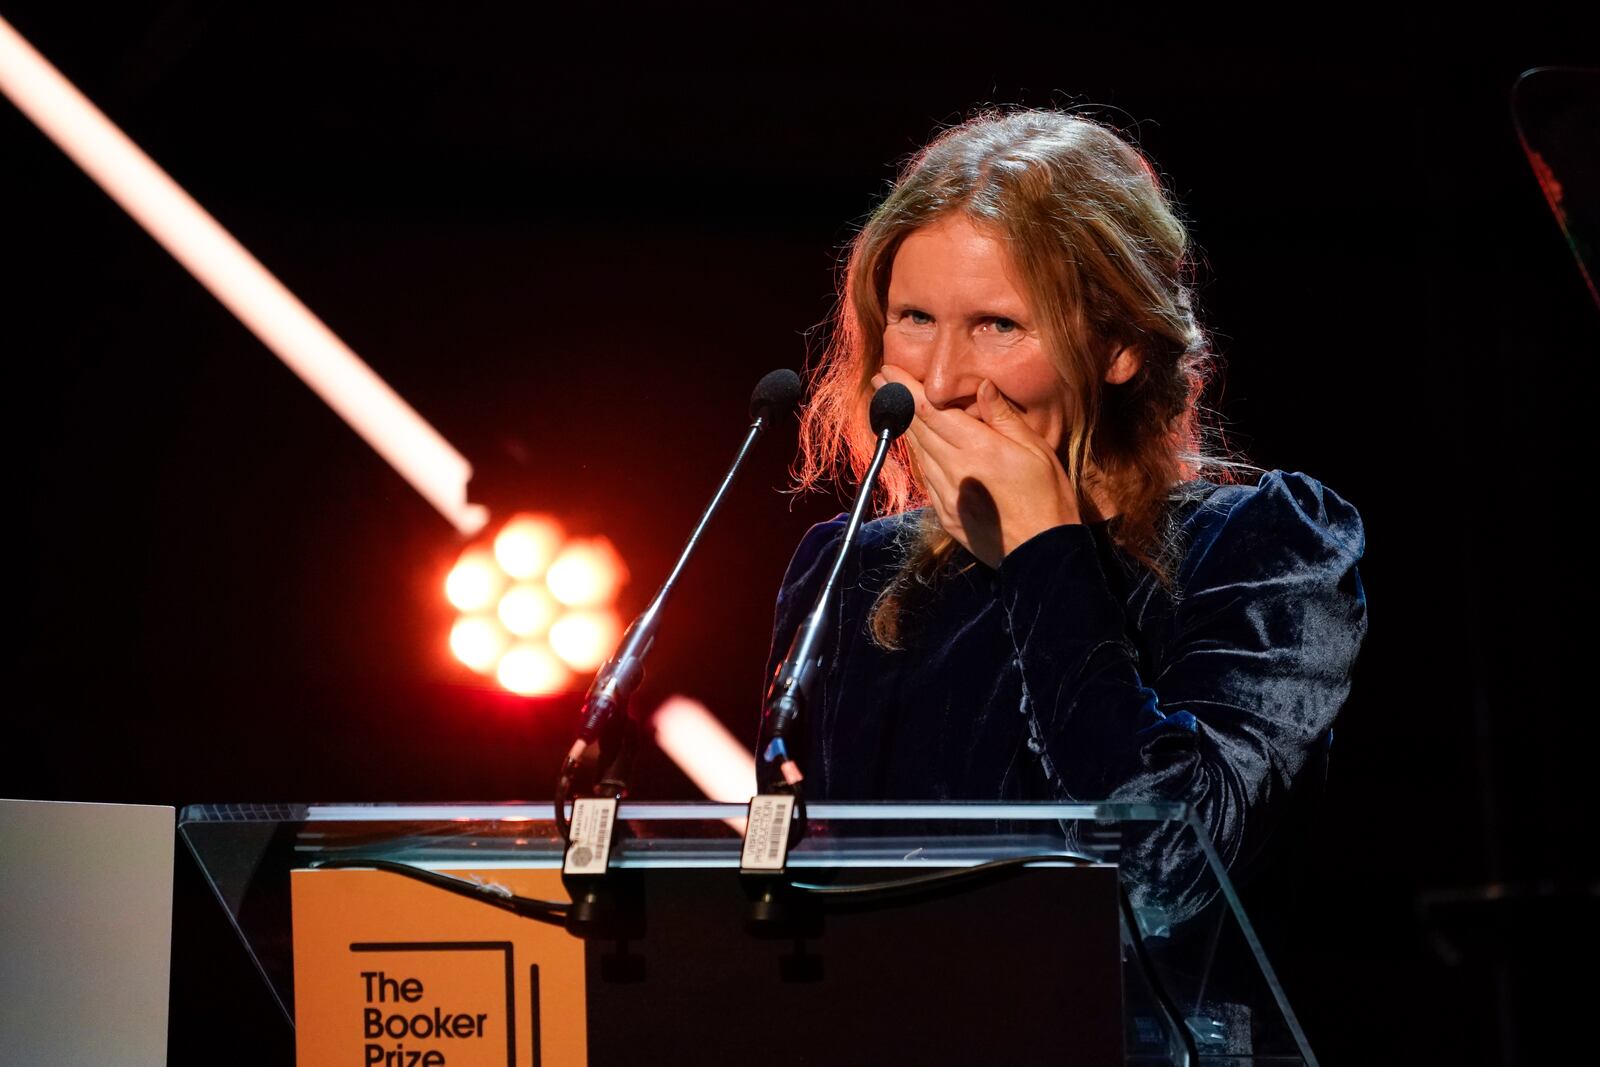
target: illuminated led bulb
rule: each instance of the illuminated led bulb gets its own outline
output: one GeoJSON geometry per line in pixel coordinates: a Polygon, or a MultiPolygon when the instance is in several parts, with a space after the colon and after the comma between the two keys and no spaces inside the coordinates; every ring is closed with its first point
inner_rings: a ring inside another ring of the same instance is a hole
{"type": "Polygon", "coordinates": [[[512,647],[501,657],[497,671],[497,678],[501,685],[512,692],[526,696],[549,695],[563,691],[570,682],[571,673],[563,662],[543,644],[521,643],[512,647]]]}
{"type": "Polygon", "coordinates": [[[514,585],[499,599],[498,612],[500,620],[510,632],[520,637],[544,635],[562,607],[543,585],[532,583],[514,585]]]}
{"type": "Polygon", "coordinates": [[[481,548],[465,551],[450,572],[446,581],[446,595],[451,604],[461,611],[467,613],[487,610],[493,606],[505,584],[505,577],[491,553],[481,548]]]}
{"type": "Polygon", "coordinates": [[[470,668],[482,674],[490,674],[510,642],[510,637],[502,626],[491,616],[476,615],[460,617],[451,629],[450,648],[458,660],[470,668]]]}
{"type": "Polygon", "coordinates": [[[582,672],[591,671],[600,666],[616,647],[621,635],[621,623],[615,612],[609,610],[597,611],[587,610],[569,612],[553,624],[549,633],[549,641],[556,654],[575,670],[582,672]]]}
{"type": "Polygon", "coordinates": [[[563,530],[554,520],[544,516],[523,514],[515,517],[500,531],[494,542],[494,556],[503,570],[514,579],[524,580],[541,575],[550,564],[563,539],[563,530]]]}
{"type": "Polygon", "coordinates": [[[556,599],[571,607],[594,607],[610,604],[626,578],[625,567],[609,541],[603,538],[571,541],[550,565],[545,577],[546,584],[556,599]]]}

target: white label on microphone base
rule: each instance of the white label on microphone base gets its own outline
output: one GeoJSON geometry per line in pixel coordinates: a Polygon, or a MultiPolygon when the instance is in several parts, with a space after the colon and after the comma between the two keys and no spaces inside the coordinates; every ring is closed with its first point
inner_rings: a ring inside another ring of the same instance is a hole
{"type": "Polygon", "coordinates": [[[570,839],[563,866],[563,873],[567,875],[603,875],[607,869],[614,835],[618,802],[616,798],[580,798],[574,800],[570,828],[570,839]]]}
{"type": "Polygon", "coordinates": [[[748,871],[781,871],[785,868],[789,834],[795,801],[795,796],[788,794],[764,794],[753,797],[749,805],[746,832],[741,859],[741,869],[748,871]]]}

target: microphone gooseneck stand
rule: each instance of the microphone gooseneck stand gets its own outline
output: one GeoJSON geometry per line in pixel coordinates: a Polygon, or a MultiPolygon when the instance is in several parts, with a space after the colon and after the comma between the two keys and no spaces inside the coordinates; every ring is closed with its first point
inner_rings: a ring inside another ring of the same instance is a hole
{"type": "Polygon", "coordinates": [[[597,743],[604,760],[594,792],[620,799],[626,791],[636,731],[628,713],[628,704],[643,676],[643,664],[657,635],[664,606],[711,520],[756,441],[771,424],[796,407],[802,390],[799,377],[793,370],[779,369],[764,375],[753,391],[750,404],[751,423],[733,462],[689,538],[670,573],[645,610],[629,626],[614,654],[600,667],[584,699],[576,738],[560,769],[554,804],[555,821],[564,841],[571,842],[571,828],[566,811],[567,804],[574,799],[577,775],[586,751],[597,743]]]}
{"type": "Polygon", "coordinates": [[[643,677],[643,664],[656,638],[665,604],[711,520],[757,440],[772,422],[794,408],[802,391],[798,375],[789,369],[770,372],[757,384],[750,401],[751,424],[732,463],[666,579],[645,610],[629,626],[615,652],[599,669],[583,701],[576,738],[561,765],[554,800],[554,821],[567,846],[561,874],[572,903],[565,916],[568,931],[580,937],[626,936],[636,931],[643,918],[635,879],[618,881],[609,875],[613,845],[621,834],[619,803],[626,794],[637,730],[628,710],[631,698],[643,677]],[[585,755],[592,747],[599,750],[598,780],[589,798],[576,797],[576,782],[585,755]],[[566,810],[570,800],[572,811],[570,821],[566,810]]]}
{"type": "Polygon", "coordinates": [[[805,710],[816,678],[824,661],[824,645],[838,597],[838,586],[844,563],[857,535],[891,444],[907,430],[914,414],[914,399],[906,387],[895,382],[881,387],[872,398],[869,417],[878,445],[860,484],[841,542],[814,606],[795,635],[788,652],[775,673],[764,702],[761,743],[757,753],[757,780],[760,793],[752,808],[766,798],[786,796],[794,799],[771,808],[773,813],[761,818],[754,809],[747,824],[746,853],[753,856],[751,832],[787,838],[781,848],[776,840],[762,842],[761,850],[778,854],[764,870],[781,870],[785,853],[804,836],[805,814],[802,773],[788,743],[805,710]]]}

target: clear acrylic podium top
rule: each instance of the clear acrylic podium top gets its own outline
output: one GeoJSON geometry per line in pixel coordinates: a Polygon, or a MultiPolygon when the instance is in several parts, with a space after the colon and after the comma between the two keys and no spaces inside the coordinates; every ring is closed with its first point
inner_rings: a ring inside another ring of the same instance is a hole
{"type": "MultiPolygon", "coordinates": [[[[1307,1041],[1208,835],[1185,804],[946,803],[811,803],[806,837],[790,855],[790,871],[860,867],[913,873],[1013,857],[1055,855],[1118,865],[1138,929],[1123,924],[1127,1063],[1181,1063],[1195,1050],[1203,1063],[1316,1064],[1307,1041]],[[1189,1040],[1176,1033],[1172,1013],[1160,1010],[1158,989],[1176,1006],[1189,1040]]],[[[222,804],[185,807],[178,828],[291,1023],[294,986],[288,872],[330,859],[379,859],[442,871],[560,867],[564,850],[548,803],[445,804],[222,804]]],[[[618,815],[623,832],[612,862],[619,868],[726,868],[734,878],[739,865],[743,804],[624,802],[618,815]]]]}

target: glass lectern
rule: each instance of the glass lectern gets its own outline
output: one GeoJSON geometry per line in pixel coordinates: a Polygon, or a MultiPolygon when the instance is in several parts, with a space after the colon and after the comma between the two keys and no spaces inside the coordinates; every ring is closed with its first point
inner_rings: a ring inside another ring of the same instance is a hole
{"type": "MultiPolygon", "coordinates": [[[[741,804],[624,802],[609,878],[626,887],[639,921],[626,932],[585,937],[589,1063],[706,1062],[734,1055],[770,1063],[973,1062],[1315,1064],[1313,1053],[1204,828],[1184,805],[984,803],[818,803],[810,806],[805,836],[790,854],[785,882],[811,889],[915,884],[919,875],[1012,859],[991,877],[949,880],[923,892],[802,895],[794,925],[765,933],[751,922],[750,880],[739,872],[741,804]]],[[[548,805],[515,804],[199,805],[184,809],[179,829],[290,1022],[295,1014],[291,873],[332,861],[374,860],[492,879],[496,871],[558,869],[564,852],[548,805]]]]}

